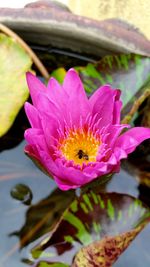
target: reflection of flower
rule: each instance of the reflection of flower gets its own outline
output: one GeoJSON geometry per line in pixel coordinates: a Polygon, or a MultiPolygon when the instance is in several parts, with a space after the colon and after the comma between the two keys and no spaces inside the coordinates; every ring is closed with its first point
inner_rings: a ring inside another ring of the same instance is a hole
{"type": "Polygon", "coordinates": [[[27,80],[33,104],[25,103],[25,109],[32,128],[26,130],[25,135],[28,144],[25,148],[25,152],[32,158],[37,161],[44,170],[50,175],[52,175],[57,184],[62,190],[66,190],[79,187],[103,175],[119,171],[121,158],[126,158],[128,154],[135,150],[136,146],[144,140],[150,137],[150,129],[141,127],[136,127],[131,129],[120,135],[121,131],[128,126],[120,124],[120,111],[122,103],[119,98],[120,94],[120,90],[114,90],[108,85],[102,86],[88,99],[83,88],[83,86],[76,72],[72,69],[67,72],[63,85],[61,87],[54,78],[51,78],[46,88],[35,76],[30,73],[27,74],[27,80]]]}

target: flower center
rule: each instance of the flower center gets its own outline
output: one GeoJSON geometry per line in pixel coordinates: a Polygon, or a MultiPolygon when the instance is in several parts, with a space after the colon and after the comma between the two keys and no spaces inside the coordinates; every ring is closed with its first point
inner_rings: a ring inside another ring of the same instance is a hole
{"type": "Polygon", "coordinates": [[[96,162],[96,159],[98,152],[99,147],[101,143],[100,139],[101,138],[96,136],[92,133],[82,129],[83,130],[74,130],[70,131],[64,139],[60,141],[60,148],[59,148],[63,156],[68,160],[73,160],[75,164],[81,165],[81,167],[83,163],[87,164],[90,162],[96,162]]]}

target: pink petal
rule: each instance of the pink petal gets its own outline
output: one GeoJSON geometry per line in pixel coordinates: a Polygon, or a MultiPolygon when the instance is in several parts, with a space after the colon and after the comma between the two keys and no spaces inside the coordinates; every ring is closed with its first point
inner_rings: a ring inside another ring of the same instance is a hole
{"type": "Polygon", "coordinates": [[[34,145],[35,145],[48,152],[48,148],[46,142],[45,143],[45,138],[43,134],[42,130],[34,128],[30,128],[26,130],[24,134],[24,136],[26,140],[29,143],[27,144],[34,145]]]}
{"type": "Polygon", "coordinates": [[[61,190],[66,191],[71,189],[75,189],[79,187],[78,185],[74,185],[74,184],[68,182],[68,183],[62,181],[64,180],[62,180],[56,176],[54,176],[54,179],[56,183],[61,190]]]}
{"type": "Polygon", "coordinates": [[[121,159],[123,159],[127,158],[127,154],[124,149],[123,149],[120,147],[115,147],[114,151],[114,155],[115,155],[117,161],[120,162],[121,159]]]}
{"type": "Polygon", "coordinates": [[[60,132],[59,134],[59,130],[61,132],[62,123],[62,121],[60,125],[59,122],[55,117],[51,115],[52,116],[48,115],[48,116],[46,115],[41,118],[41,122],[43,130],[47,145],[50,147],[51,145],[55,145],[53,141],[54,141],[55,138],[57,141],[60,138],[61,134],[60,132]],[[51,139],[52,136],[54,139],[51,139]]]}
{"type": "MultiPolygon", "coordinates": [[[[52,124],[51,118],[53,118],[54,123],[56,126],[56,122],[58,122],[57,125],[60,124],[63,128],[65,123],[70,129],[73,123],[72,121],[72,117],[71,115],[71,119],[69,115],[72,112],[68,113],[67,108],[67,98],[66,100],[66,104],[64,104],[64,108],[56,102],[54,102],[48,98],[49,97],[45,94],[41,93],[38,95],[37,103],[37,107],[42,119],[46,118],[47,122],[48,125],[50,120],[52,124]]],[[[58,129],[58,125],[54,130],[56,132],[58,129]]],[[[52,125],[53,129],[54,127],[54,125],[52,125]]],[[[78,120],[79,122],[79,117],[78,120]]],[[[49,127],[51,128],[51,126],[49,127]]]]}
{"type": "Polygon", "coordinates": [[[39,135],[43,135],[41,134],[43,133],[41,129],[32,128],[28,128],[30,129],[25,130],[24,136],[28,143],[33,144],[37,144],[36,139],[35,137],[39,135]]]}
{"type": "Polygon", "coordinates": [[[31,127],[36,128],[40,128],[41,126],[41,125],[37,109],[32,105],[30,103],[26,102],[24,108],[25,106],[25,111],[31,126],[31,127]]]}
{"type": "Polygon", "coordinates": [[[27,156],[31,156],[30,157],[35,159],[38,160],[39,160],[38,153],[37,149],[35,145],[31,145],[29,144],[25,146],[24,152],[27,154],[29,155],[27,156]]]}
{"type": "Polygon", "coordinates": [[[116,101],[120,100],[121,92],[121,90],[120,89],[116,89],[114,90],[115,92],[114,96],[115,94],[115,101],[116,101]]]}
{"type": "Polygon", "coordinates": [[[119,124],[120,123],[121,111],[122,105],[122,101],[116,101],[114,104],[113,115],[112,124],[119,124]]]}
{"type": "Polygon", "coordinates": [[[86,168],[85,166],[84,173],[91,175],[93,177],[98,178],[96,177],[101,176],[105,174],[106,174],[107,170],[107,166],[105,162],[98,162],[94,164],[91,164],[91,167],[89,162],[89,166],[88,164],[86,168]]]}
{"type": "Polygon", "coordinates": [[[102,176],[109,173],[111,171],[107,168],[109,167],[104,163],[100,162],[102,163],[98,163],[94,165],[96,166],[90,166],[85,168],[84,171],[79,170],[73,167],[70,167],[66,168],[65,166],[59,165],[58,170],[58,174],[57,172],[54,176],[54,179],[58,185],[58,186],[61,190],[65,190],[74,189],[82,186],[90,182],[95,179],[99,176],[102,176]]]}
{"type": "Polygon", "coordinates": [[[62,118],[62,115],[69,124],[68,118],[68,115],[67,108],[69,96],[68,95],[62,86],[53,78],[52,77],[49,81],[48,85],[47,89],[48,87],[47,95],[50,100],[54,103],[56,103],[59,108],[61,115],[62,118]]]}
{"type": "MultiPolygon", "coordinates": [[[[89,102],[92,109],[92,113],[94,117],[95,114],[98,114],[98,119],[101,118],[100,127],[102,127],[112,123],[113,119],[113,115],[117,116],[118,114],[118,110],[119,108],[115,106],[115,113],[114,110],[114,104],[116,100],[119,96],[118,90],[112,90],[109,84],[101,87],[90,97],[89,102]],[[113,113],[114,111],[114,115],[113,113]]],[[[115,117],[114,122],[116,119],[115,117]]]]}
{"type": "Polygon", "coordinates": [[[54,102],[58,103],[59,106],[62,106],[62,103],[67,102],[68,95],[62,86],[52,77],[49,81],[47,87],[47,92],[48,98],[54,102]]]}
{"type": "Polygon", "coordinates": [[[87,97],[81,81],[77,73],[74,69],[70,69],[67,73],[65,78],[64,80],[63,87],[65,91],[68,95],[69,97],[67,100],[66,105],[67,113],[71,115],[72,120],[73,124],[77,126],[79,123],[79,119],[82,115],[82,119],[84,120],[89,112],[90,111],[88,99],[87,97]]]}
{"type": "Polygon", "coordinates": [[[46,94],[40,93],[39,92],[37,102],[37,106],[39,113],[43,115],[44,116],[50,114],[48,115],[52,115],[56,117],[57,118],[61,116],[62,119],[60,107],[58,105],[56,101],[56,103],[49,99],[48,98],[46,94]]]}
{"type": "Polygon", "coordinates": [[[82,170],[77,169],[74,167],[66,167],[66,166],[62,164],[62,160],[60,159],[59,159],[55,161],[55,162],[58,168],[57,170],[58,171],[53,174],[57,180],[57,183],[59,188],[62,183],[65,185],[70,187],[71,188],[76,188],[81,186],[87,183],[95,178],[97,177],[95,175],[93,178],[91,174],[87,174],[83,172],[82,171],[82,170]]]}
{"type": "Polygon", "coordinates": [[[120,136],[116,142],[115,146],[118,147],[119,147],[125,151],[128,154],[134,151],[137,146],[142,142],[145,140],[150,138],[150,128],[138,127],[134,127],[126,132],[120,136]]]}
{"type": "Polygon", "coordinates": [[[58,167],[55,162],[52,158],[49,153],[48,153],[44,150],[39,150],[40,160],[42,164],[46,170],[50,177],[51,176],[53,178],[55,173],[59,172],[58,171],[58,167]]]}
{"type": "Polygon", "coordinates": [[[121,124],[116,125],[109,125],[106,129],[106,131],[105,136],[108,132],[109,133],[108,137],[107,135],[105,141],[109,146],[109,147],[113,147],[114,144],[116,140],[121,133],[123,129],[131,127],[129,126],[131,125],[124,124],[120,125],[121,124]]]}
{"type": "Polygon", "coordinates": [[[35,160],[39,168],[43,171],[49,176],[51,176],[51,179],[53,175],[53,171],[55,173],[57,169],[57,167],[55,163],[46,151],[47,150],[42,150],[38,147],[40,146],[35,145],[31,144],[33,145],[27,145],[25,148],[25,152],[34,162],[35,160]]]}
{"type": "Polygon", "coordinates": [[[33,104],[36,108],[36,104],[38,97],[39,92],[43,92],[43,93],[45,92],[46,94],[46,89],[47,89],[45,85],[37,78],[32,73],[28,72],[27,71],[26,78],[29,89],[33,104]]]}

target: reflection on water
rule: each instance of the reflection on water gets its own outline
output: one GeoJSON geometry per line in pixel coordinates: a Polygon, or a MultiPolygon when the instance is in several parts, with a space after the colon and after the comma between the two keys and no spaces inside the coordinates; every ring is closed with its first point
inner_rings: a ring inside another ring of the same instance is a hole
{"type": "MultiPolygon", "coordinates": [[[[64,193],[63,202],[59,200],[60,195],[59,193],[50,198],[50,193],[53,192],[56,187],[55,183],[36,168],[32,162],[24,155],[23,150],[25,143],[24,141],[15,148],[5,151],[0,154],[0,175],[2,178],[0,181],[0,213],[1,217],[0,224],[0,267],[17,267],[28,266],[22,262],[22,258],[30,258],[30,251],[39,241],[40,235],[47,233],[50,229],[51,223],[58,219],[59,215],[63,210],[67,202],[71,200],[72,196],[70,193],[64,193]],[[32,206],[27,206],[18,200],[12,198],[10,192],[15,185],[20,183],[26,185],[31,191],[33,195],[32,206]],[[31,229],[35,226],[42,216],[42,214],[44,218],[46,214],[48,214],[48,218],[39,229],[36,233],[36,235],[32,234],[30,239],[24,244],[26,246],[19,251],[20,242],[19,244],[19,237],[27,236],[31,229]],[[51,208],[54,212],[54,217],[51,217],[51,208]],[[61,204],[59,208],[55,204],[59,203],[61,204]]],[[[147,226],[146,228],[137,238],[115,264],[114,266],[119,267],[127,266],[130,267],[136,266],[137,267],[150,267],[149,244],[149,238],[150,226],[147,226]],[[136,253],[140,250],[140,254],[136,253]]],[[[108,192],[115,191],[129,194],[136,197],[139,195],[138,185],[135,179],[129,174],[124,169],[118,174],[114,175],[111,181],[107,185],[108,192]]]]}
{"type": "Polygon", "coordinates": [[[39,201],[44,198],[52,192],[56,186],[54,182],[49,178],[40,172],[28,158],[24,155],[23,150],[25,143],[26,142],[22,142],[19,146],[10,150],[2,152],[0,155],[0,177],[5,175],[4,180],[0,180],[0,213],[1,217],[0,224],[0,267],[4,267],[10,266],[10,262],[12,267],[20,267],[25,265],[21,261],[21,257],[28,257],[28,253],[29,249],[23,249],[20,253],[17,248],[19,240],[17,236],[11,235],[13,232],[17,232],[21,229],[25,222],[25,217],[28,207],[23,204],[19,201],[12,198],[10,194],[11,190],[16,184],[21,183],[27,185],[33,193],[33,197],[32,204],[33,205],[39,201]],[[3,260],[7,260],[4,263],[3,260]],[[16,175],[11,175],[14,173],[16,175]],[[9,258],[9,254],[11,255],[9,258]]]}

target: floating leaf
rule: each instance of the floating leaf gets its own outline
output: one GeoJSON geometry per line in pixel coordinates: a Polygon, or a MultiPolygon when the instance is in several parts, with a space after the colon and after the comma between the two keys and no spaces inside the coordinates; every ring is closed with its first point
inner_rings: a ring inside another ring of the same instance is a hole
{"type": "Polygon", "coordinates": [[[26,71],[27,71],[31,68],[32,62],[29,56],[19,44],[12,38],[5,35],[1,33],[0,36],[0,137],[6,133],[13,123],[17,114],[23,105],[25,101],[29,96],[29,92],[27,88],[25,76],[26,71]]]}
{"type": "Polygon", "coordinates": [[[115,88],[119,88],[122,92],[122,98],[124,110],[123,111],[123,116],[127,115],[131,110],[133,104],[136,104],[136,109],[141,104],[148,95],[150,95],[150,85],[149,87],[150,79],[150,58],[138,55],[132,54],[122,54],[118,55],[108,55],[103,58],[98,62],[94,64],[90,63],[85,67],[76,67],[77,72],[78,71],[83,82],[86,90],[89,95],[95,90],[102,85],[107,83],[111,84],[115,88]],[[141,98],[138,104],[137,101],[142,95],[146,96],[141,98]]]}
{"type": "MultiPolygon", "coordinates": [[[[104,266],[111,266],[113,262],[115,262],[118,257],[147,223],[150,218],[150,212],[139,200],[127,195],[112,193],[96,193],[93,191],[89,191],[89,192],[74,200],[70,206],[65,212],[61,221],[53,235],[48,239],[42,240],[41,244],[35,247],[32,251],[32,258],[38,252],[39,259],[46,264],[50,264],[59,262],[73,266],[104,266]],[[89,265],[93,256],[94,261],[93,265],[89,265]],[[104,265],[100,265],[100,259],[103,264],[104,265]],[[44,257],[45,253],[49,256],[44,257]],[[108,257],[104,257],[106,253],[108,257]],[[110,265],[107,265],[108,261],[110,265]]],[[[41,266],[36,264],[33,266],[41,266]]]]}

